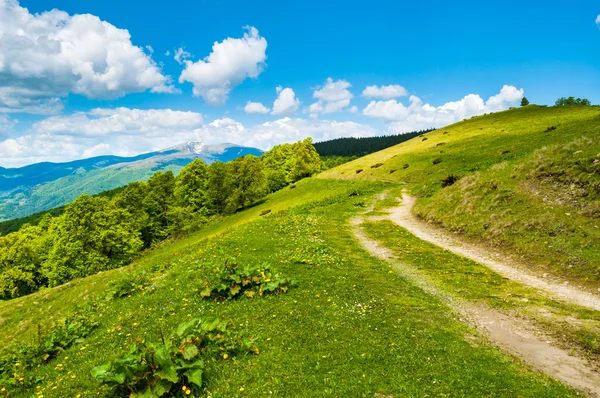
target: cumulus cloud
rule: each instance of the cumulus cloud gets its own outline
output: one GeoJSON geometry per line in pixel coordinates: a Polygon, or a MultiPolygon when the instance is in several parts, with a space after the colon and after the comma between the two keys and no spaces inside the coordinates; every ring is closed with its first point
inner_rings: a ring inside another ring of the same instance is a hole
{"type": "Polygon", "coordinates": [[[600,26],[600,15],[598,15],[596,19],[596,24],[600,26]]]}
{"type": "Polygon", "coordinates": [[[273,109],[271,113],[275,115],[279,115],[290,114],[298,110],[300,104],[300,100],[295,97],[295,92],[290,88],[282,88],[282,86],[278,86],[276,89],[278,96],[273,105],[273,109]]]}
{"type": "Polygon", "coordinates": [[[34,135],[29,134],[16,138],[11,138],[0,142],[0,159],[3,167],[17,167],[32,163],[43,161],[49,161],[60,162],[73,159],[81,155],[84,148],[80,145],[74,143],[72,137],[64,137],[64,139],[58,139],[50,134],[34,135]]]}
{"type": "MultiPolygon", "coordinates": [[[[315,120],[285,117],[280,119],[248,127],[239,122],[227,117],[215,120],[207,124],[191,127],[199,118],[191,117],[189,122],[178,124],[172,121],[157,121],[153,124],[147,121],[153,117],[140,115],[136,118],[132,116],[134,110],[125,111],[100,109],[89,114],[77,115],[62,118],[51,117],[35,125],[36,131],[18,138],[0,140],[0,165],[4,167],[16,167],[35,162],[46,161],[62,162],[79,158],[108,154],[127,156],[168,148],[185,141],[201,141],[207,144],[217,144],[228,142],[265,149],[281,143],[292,142],[311,136],[317,141],[349,136],[360,137],[377,135],[377,131],[372,127],[354,122],[329,120],[315,120]],[[140,127],[149,124],[162,127],[140,127]],[[143,124],[133,120],[147,120],[143,124]],[[113,135],[114,131],[124,131],[113,135]]],[[[180,120],[184,115],[178,115],[171,120],[180,120]]]]}
{"type": "Polygon", "coordinates": [[[441,127],[477,115],[505,110],[519,102],[524,95],[524,91],[513,86],[505,85],[497,95],[492,96],[485,102],[479,95],[469,94],[458,101],[450,102],[437,107],[423,103],[421,99],[415,96],[410,97],[408,107],[394,100],[382,101],[371,101],[363,110],[363,115],[389,121],[388,131],[392,133],[400,133],[424,129],[441,127]]]}
{"type": "Polygon", "coordinates": [[[326,140],[343,137],[363,137],[376,135],[377,131],[371,127],[353,122],[340,122],[333,120],[311,120],[300,118],[283,117],[283,118],[246,128],[240,123],[228,118],[220,119],[200,128],[195,131],[197,139],[206,143],[211,144],[226,142],[242,143],[249,146],[254,146],[265,150],[277,144],[295,142],[310,136],[316,141],[326,140]]]}
{"type": "Polygon", "coordinates": [[[371,85],[373,86],[367,86],[362,92],[361,96],[367,98],[375,98],[388,99],[402,97],[408,95],[408,91],[403,87],[399,85],[395,85],[381,86],[371,85]]]}
{"type": "Polygon", "coordinates": [[[307,112],[313,117],[319,114],[324,114],[338,112],[349,106],[350,102],[354,95],[348,90],[351,86],[351,84],[344,80],[338,80],[334,82],[332,78],[328,78],[323,86],[315,87],[313,94],[313,98],[319,100],[308,107],[307,112]]]}
{"type": "Polygon", "coordinates": [[[267,42],[265,38],[261,37],[257,29],[253,27],[247,27],[243,38],[228,38],[221,42],[215,42],[212,48],[212,52],[205,58],[196,62],[185,60],[185,67],[179,78],[179,83],[190,82],[193,86],[193,95],[202,96],[209,105],[224,105],[232,89],[243,82],[247,78],[256,78],[263,70],[265,66],[267,42]]]}
{"type": "Polygon", "coordinates": [[[8,112],[52,113],[63,109],[59,99],[70,93],[80,94],[90,98],[115,98],[129,93],[149,90],[153,92],[174,92],[169,76],[165,76],[149,54],[145,53],[144,48],[134,45],[127,30],[119,28],[91,14],[72,15],[56,9],[39,14],[32,14],[15,0],[0,0],[0,88],[0,111],[8,112]]]}
{"type": "Polygon", "coordinates": [[[155,134],[166,135],[174,130],[188,130],[202,124],[202,115],[195,112],[166,109],[151,109],[147,110],[133,109],[121,107],[113,109],[103,108],[93,109],[89,112],[81,112],[66,116],[53,116],[40,121],[33,124],[33,131],[39,133],[49,133],[61,135],[72,135],[101,136],[121,134],[150,135],[155,134]]]}
{"type": "Polygon", "coordinates": [[[248,101],[244,109],[245,112],[251,114],[265,114],[269,112],[269,108],[265,107],[262,103],[258,102],[254,102],[248,101]]]}
{"type": "Polygon", "coordinates": [[[390,100],[386,101],[371,101],[363,110],[363,114],[370,117],[379,118],[389,120],[400,120],[406,118],[408,115],[408,109],[403,104],[398,102],[395,100],[390,100]]]}

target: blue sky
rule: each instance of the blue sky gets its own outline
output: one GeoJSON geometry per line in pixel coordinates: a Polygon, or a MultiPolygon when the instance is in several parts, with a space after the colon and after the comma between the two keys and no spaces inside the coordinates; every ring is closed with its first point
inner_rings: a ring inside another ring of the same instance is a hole
{"type": "Polygon", "coordinates": [[[174,145],[183,140],[200,140],[210,143],[233,141],[266,149],[275,144],[311,136],[317,140],[337,137],[399,133],[416,129],[441,126],[477,114],[502,110],[518,103],[523,94],[533,103],[552,104],[558,96],[581,96],[600,103],[600,31],[598,22],[600,5],[589,0],[563,3],[505,1],[490,5],[479,2],[426,2],[373,1],[365,2],[331,1],[273,2],[196,1],[167,3],[155,1],[0,1],[0,166],[11,167],[44,160],[61,161],[107,153],[129,155],[174,145]],[[263,104],[262,113],[249,113],[244,110],[249,101],[263,104]],[[180,48],[188,55],[175,60],[174,56],[180,48]],[[367,86],[374,86],[367,96],[362,94],[367,86]],[[273,103],[281,95],[279,106],[273,103]]]}

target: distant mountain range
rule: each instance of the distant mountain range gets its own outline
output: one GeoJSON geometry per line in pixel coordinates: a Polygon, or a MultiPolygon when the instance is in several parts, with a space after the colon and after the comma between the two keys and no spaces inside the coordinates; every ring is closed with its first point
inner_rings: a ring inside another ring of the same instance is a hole
{"type": "Polygon", "coordinates": [[[201,159],[208,164],[216,161],[227,162],[240,156],[251,155],[259,156],[264,152],[259,149],[227,143],[216,145],[206,145],[200,142],[187,142],[187,143],[163,150],[139,155],[134,157],[102,156],[62,163],[43,162],[18,168],[0,168],[0,221],[25,216],[69,203],[82,194],[95,194],[122,186],[134,181],[146,180],[157,171],[171,170],[175,173],[196,158],[201,159]]]}

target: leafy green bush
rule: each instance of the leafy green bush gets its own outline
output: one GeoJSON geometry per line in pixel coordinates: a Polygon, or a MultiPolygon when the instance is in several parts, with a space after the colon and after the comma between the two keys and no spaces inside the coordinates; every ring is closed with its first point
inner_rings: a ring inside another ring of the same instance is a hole
{"type": "Polygon", "coordinates": [[[251,339],[237,337],[228,331],[228,324],[217,319],[205,320],[195,318],[179,325],[173,336],[160,342],[147,343],[142,340],[136,342],[124,356],[92,369],[91,374],[116,395],[121,396],[160,397],[166,395],[172,396],[178,393],[188,395],[192,393],[198,394],[204,386],[204,373],[208,361],[226,360],[230,356],[244,351],[259,354],[251,339]]]}
{"type": "Polygon", "coordinates": [[[257,295],[261,296],[266,293],[278,294],[287,292],[289,288],[297,286],[297,281],[283,277],[280,273],[273,270],[269,264],[265,263],[258,265],[240,265],[236,259],[227,259],[223,266],[212,278],[205,282],[205,286],[200,293],[203,298],[212,298],[216,300],[245,296],[251,298],[257,295]]]}

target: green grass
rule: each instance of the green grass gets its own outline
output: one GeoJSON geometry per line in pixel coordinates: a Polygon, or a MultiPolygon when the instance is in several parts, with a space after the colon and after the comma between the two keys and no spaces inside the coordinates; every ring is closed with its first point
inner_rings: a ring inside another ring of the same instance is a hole
{"type": "Polygon", "coordinates": [[[418,216],[475,239],[482,239],[509,250],[526,261],[541,273],[547,272],[597,288],[600,281],[600,197],[600,129],[565,144],[559,144],[543,148],[518,162],[504,162],[488,169],[465,177],[452,186],[420,201],[414,210],[418,216]]]}
{"type": "MultiPolygon", "coordinates": [[[[242,354],[226,359],[211,360],[207,364],[207,394],[213,397],[262,396],[373,396],[376,392],[401,397],[443,396],[536,397],[577,396],[571,389],[535,372],[474,336],[474,331],[456,321],[455,316],[442,302],[396,275],[387,264],[372,257],[357,245],[348,221],[373,200],[374,195],[390,187],[384,183],[306,180],[293,189],[287,189],[269,197],[266,202],[224,220],[195,235],[175,242],[171,241],[148,253],[126,269],[108,272],[4,303],[0,308],[0,340],[3,344],[34,337],[37,323],[48,324],[67,313],[72,305],[94,302],[101,306],[100,326],[83,340],[70,347],[56,359],[31,371],[39,380],[39,391],[44,397],[95,396],[104,394],[98,382],[90,378],[90,369],[124,354],[134,339],[159,340],[161,332],[167,335],[181,322],[195,316],[216,316],[231,321],[235,332],[255,339],[261,354],[242,354]],[[216,302],[203,300],[198,293],[213,268],[232,255],[244,264],[269,263],[285,276],[300,282],[286,294],[216,302]],[[128,272],[143,273],[152,280],[150,285],[127,297],[106,300],[111,284],[128,277],[128,272]],[[261,218],[258,213],[271,208],[272,213],[261,218]]],[[[26,390],[14,396],[32,396],[34,390],[26,390]]]]}
{"type": "Polygon", "coordinates": [[[595,288],[600,287],[600,124],[600,107],[543,107],[532,106],[481,116],[452,125],[324,172],[321,177],[330,178],[395,181],[405,183],[406,191],[419,196],[414,211],[420,217],[513,254],[540,273],[549,273],[595,288]],[[451,174],[462,178],[453,186],[442,188],[441,180],[451,174]],[[384,163],[380,168],[370,168],[376,163],[384,163]],[[434,159],[441,159],[440,163],[434,165],[434,159]]]}
{"type": "Polygon", "coordinates": [[[542,296],[536,289],[525,286],[517,282],[507,279],[485,266],[419,239],[406,230],[389,221],[367,221],[363,225],[369,237],[379,242],[392,251],[399,261],[421,272],[422,277],[432,282],[436,288],[456,298],[460,301],[475,302],[532,319],[539,323],[567,346],[583,349],[589,356],[597,356],[600,352],[600,347],[597,342],[600,338],[600,311],[586,309],[542,296]]]}

